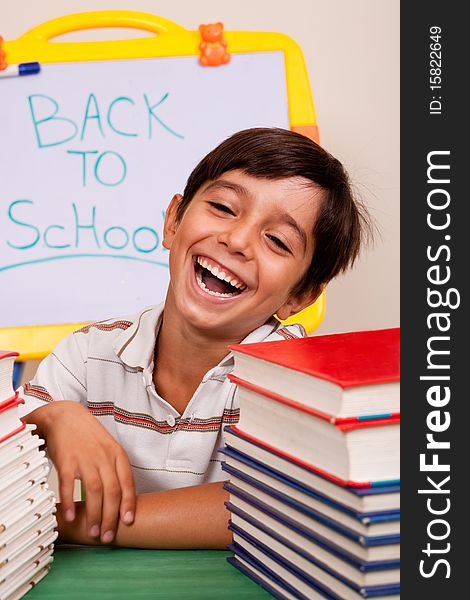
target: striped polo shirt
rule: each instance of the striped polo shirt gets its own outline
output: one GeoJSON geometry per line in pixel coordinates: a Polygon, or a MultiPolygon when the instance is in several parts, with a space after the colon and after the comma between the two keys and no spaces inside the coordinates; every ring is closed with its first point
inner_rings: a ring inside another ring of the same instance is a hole
{"type": "MultiPolygon", "coordinates": [[[[153,383],[154,351],[164,304],[143,310],[134,316],[93,323],[64,338],[49,356],[42,361],[34,378],[18,390],[26,402],[21,408],[23,416],[47,402],[66,399],[77,401],[88,408],[125,449],[132,467],[137,493],[162,490],[224,480],[228,477],[221,469],[221,456],[218,451],[223,444],[223,426],[237,422],[239,415],[234,385],[227,378],[234,365],[233,355],[229,353],[220,363],[206,373],[182,415],[158,394],[153,383]]],[[[248,335],[241,343],[247,343],[304,337],[305,331],[301,325],[284,326],[273,319],[248,335]]]]}

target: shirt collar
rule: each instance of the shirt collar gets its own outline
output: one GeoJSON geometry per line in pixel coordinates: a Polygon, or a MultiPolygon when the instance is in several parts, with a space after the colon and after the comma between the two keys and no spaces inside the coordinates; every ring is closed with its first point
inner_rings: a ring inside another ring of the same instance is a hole
{"type": "Polygon", "coordinates": [[[116,339],[114,345],[114,350],[123,363],[130,367],[148,369],[153,365],[153,361],[156,339],[161,325],[164,303],[159,305],[148,307],[136,315],[133,319],[133,324],[116,339]]]}
{"type": "MultiPolygon", "coordinates": [[[[263,341],[280,326],[280,322],[273,317],[267,321],[267,322],[256,329],[246,336],[240,343],[243,344],[261,342],[263,341]]],[[[233,352],[230,351],[228,355],[222,359],[222,361],[215,367],[229,367],[232,369],[234,365],[234,359],[233,352]]]]}
{"type": "MultiPolygon", "coordinates": [[[[116,339],[114,346],[117,356],[129,367],[145,369],[153,368],[153,363],[156,339],[161,325],[164,306],[164,302],[159,305],[150,307],[143,310],[134,317],[133,324],[116,339]]],[[[242,344],[259,342],[263,341],[280,326],[279,322],[274,317],[247,335],[240,343],[242,344]]],[[[234,368],[234,354],[230,351],[210,372],[228,372],[234,368]]]]}

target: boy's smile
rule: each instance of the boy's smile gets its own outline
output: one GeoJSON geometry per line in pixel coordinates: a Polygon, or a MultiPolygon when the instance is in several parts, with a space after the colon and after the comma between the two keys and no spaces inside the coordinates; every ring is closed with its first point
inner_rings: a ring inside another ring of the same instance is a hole
{"type": "Polygon", "coordinates": [[[195,266],[196,280],[200,288],[206,293],[213,296],[223,298],[231,298],[241,293],[247,288],[246,284],[227,268],[211,258],[207,257],[199,256],[195,258],[195,266]]]}
{"type": "Polygon", "coordinates": [[[199,329],[212,331],[215,337],[241,339],[261,325],[275,313],[283,320],[315,300],[313,294],[294,298],[290,293],[310,265],[314,244],[312,234],[318,205],[322,192],[309,181],[301,177],[277,179],[256,178],[241,171],[235,170],[224,173],[217,180],[205,183],[188,205],[181,219],[177,220],[176,211],[182,196],[175,196],[168,209],[165,225],[164,244],[170,251],[170,283],[165,310],[174,308],[185,322],[199,329]]]}

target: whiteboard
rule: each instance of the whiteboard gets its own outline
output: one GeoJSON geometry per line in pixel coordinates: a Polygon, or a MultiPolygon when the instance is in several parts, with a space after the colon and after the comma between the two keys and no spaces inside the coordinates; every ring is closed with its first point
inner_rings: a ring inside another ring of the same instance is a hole
{"type": "Polygon", "coordinates": [[[204,155],[233,132],[255,126],[289,127],[284,54],[278,51],[234,54],[229,64],[215,68],[199,67],[197,56],[44,64],[39,75],[0,79],[0,288],[2,300],[0,327],[85,322],[129,314],[164,299],[168,282],[168,254],[161,244],[165,209],[174,194],[182,192],[189,173],[204,155]]]}

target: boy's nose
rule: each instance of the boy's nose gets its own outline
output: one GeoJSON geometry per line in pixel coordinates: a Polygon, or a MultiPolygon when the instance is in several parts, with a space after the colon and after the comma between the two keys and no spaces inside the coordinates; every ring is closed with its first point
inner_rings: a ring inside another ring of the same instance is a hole
{"type": "Polygon", "coordinates": [[[237,227],[232,227],[219,233],[218,238],[219,243],[225,245],[230,253],[240,255],[244,257],[248,260],[253,257],[253,246],[255,234],[248,227],[241,226],[237,227]]]}

